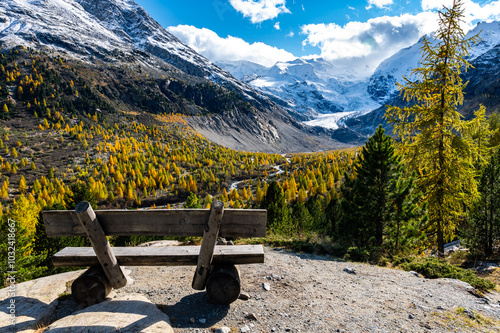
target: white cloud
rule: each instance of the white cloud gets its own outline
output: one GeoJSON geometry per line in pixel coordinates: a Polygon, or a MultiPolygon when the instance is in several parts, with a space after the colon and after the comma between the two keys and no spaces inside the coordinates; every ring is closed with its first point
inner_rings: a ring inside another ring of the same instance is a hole
{"type": "Polygon", "coordinates": [[[290,53],[284,50],[259,42],[250,44],[240,38],[229,36],[225,38],[221,38],[214,32],[205,28],[200,29],[193,26],[185,25],[167,27],[167,30],[173,34],[186,44],[213,62],[222,61],[228,61],[245,60],[254,62],[268,67],[273,65],[278,61],[290,61],[296,58],[290,53]]]}
{"type": "Polygon", "coordinates": [[[343,26],[332,23],[328,24],[312,24],[301,26],[301,33],[307,36],[302,45],[310,45],[319,47],[323,58],[332,61],[341,66],[366,66],[375,67],[383,60],[404,47],[408,47],[414,43],[424,34],[428,34],[437,29],[437,13],[424,12],[417,15],[406,14],[393,17],[385,16],[371,19],[366,22],[350,22],[343,26]]]}
{"type": "MultiPolygon", "coordinates": [[[[467,30],[472,28],[477,22],[482,21],[500,20],[500,1],[498,0],[489,2],[483,5],[481,5],[471,0],[464,0],[463,3],[463,9],[465,10],[464,17],[464,21],[465,26],[463,28],[467,30]]],[[[453,4],[453,0],[422,0],[421,6],[424,11],[439,10],[443,9],[443,6],[450,8],[453,4]]]]}
{"type": "Polygon", "coordinates": [[[368,0],[368,4],[366,8],[367,9],[369,9],[373,7],[374,6],[380,8],[385,8],[388,6],[393,4],[393,0],[368,0]]]}
{"type": "Polygon", "coordinates": [[[294,37],[295,34],[292,29],[286,36],[287,37],[291,37],[289,38],[294,37]]]}
{"type": "Polygon", "coordinates": [[[292,13],[285,7],[286,3],[286,0],[229,0],[230,3],[236,11],[242,13],[244,17],[249,17],[252,23],[260,23],[264,21],[269,19],[273,19],[282,13],[292,13]]]}
{"type": "Polygon", "coordinates": [[[280,30],[280,23],[278,22],[277,21],[274,25],[274,27],[276,30],[280,30]]]}

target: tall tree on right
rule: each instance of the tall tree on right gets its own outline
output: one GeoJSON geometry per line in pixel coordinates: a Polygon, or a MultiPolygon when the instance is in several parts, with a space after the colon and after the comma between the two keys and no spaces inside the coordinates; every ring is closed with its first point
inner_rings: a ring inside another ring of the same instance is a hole
{"type": "MultiPolygon", "coordinates": [[[[478,35],[465,39],[465,34],[460,25],[464,13],[462,0],[454,0],[451,8],[445,8],[439,12],[439,29],[435,32],[434,40],[423,39],[421,66],[412,71],[413,81],[404,77],[404,84],[398,84],[404,99],[412,105],[403,108],[392,106],[387,109],[385,116],[401,140],[401,152],[409,169],[417,173],[417,185],[424,195],[424,200],[428,202],[429,221],[427,230],[429,238],[433,239],[438,251],[444,253],[444,244],[454,236],[456,226],[465,213],[464,208],[478,197],[475,163],[477,159],[478,148],[470,134],[473,124],[462,119],[457,107],[463,103],[464,97],[463,91],[467,83],[462,82],[460,74],[472,66],[466,59],[471,43],[477,43],[479,39],[478,35]]],[[[484,107],[476,113],[476,117],[484,117],[484,107]]]]}

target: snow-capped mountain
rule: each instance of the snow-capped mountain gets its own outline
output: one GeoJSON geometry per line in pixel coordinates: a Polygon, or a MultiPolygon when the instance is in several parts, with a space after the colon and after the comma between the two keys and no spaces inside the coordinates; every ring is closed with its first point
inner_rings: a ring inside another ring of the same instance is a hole
{"type": "MultiPolygon", "coordinates": [[[[423,38],[416,43],[401,50],[381,63],[374,71],[370,68],[357,69],[336,67],[335,63],[329,62],[321,58],[313,59],[298,59],[287,62],[279,62],[269,68],[248,62],[222,62],[218,64],[236,77],[282,101],[283,104],[307,117],[306,124],[334,129],[345,126],[346,121],[352,124],[352,119],[362,117],[373,110],[377,109],[399,94],[395,82],[402,82],[402,76],[409,77],[413,68],[419,67],[423,38]]],[[[477,45],[473,45],[469,55],[469,61],[473,62],[483,57],[500,42],[500,21],[490,23],[480,23],[467,34],[467,38],[480,33],[481,41],[477,45]]]]}
{"type": "Polygon", "coordinates": [[[235,86],[241,90],[246,91],[248,87],[232,77],[232,75],[214,64],[183,43],[159,24],[140,6],[132,0],[2,0],[0,4],[0,41],[6,48],[18,45],[23,45],[38,49],[45,49],[57,51],[70,57],[93,62],[99,60],[112,63],[130,63],[137,62],[155,66],[158,58],[189,74],[209,79],[222,84],[235,86]]]}
{"type": "MultiPolygon", "coordinates": [[[[368,89],[370,96],[379,103],[383,104],[399,93],[396,86],[396,82],[402,83],[402,76],[409,77],[413,68],[418,67],[421,59],[421,49],[423,45],[423,39],[420,39],[417,43],[407,48],[401,50],[381,63],[370,78],[368,89]]],[[[471,49],[469,53],[469,61],[472,62],[479,57],[486,53],[494,47],[500,42],[500,22],[497,21],[489,23],[480,23],[473,29],[468,32],[466,38],[479,34],[481,41],[475,45],[471,45],[471,49]]]]}
{"type": "Polygon", "coordinates": [[[287,62],[279,62],[270,68],[246,61],[232,62],[223,62],[217,63],[230,72],[236,77],[263,91],[281,100],[290,108],[311,118],[321,114],[326,114],[342,112],[363,111],[372,110],[380,105],[369,97],[367,90],[368,78],[371,73],[369,69],[357,70],[337,67],[332,63],[320,58],[313,59],[297,59],[287,62]]]}
{"type": "MultiPolygon", "coordinates": [[[[488,113],[499,111],[500,95],[500,22],[492,22],[490,23],[480,23],[467,34],[467,38],[479,33],[482,40],[477,45],[471,45],[468,59],[472,66],[463,76],[464,81],[468,81],[464,94],[464,103],[458,108],[460,113],[466,118],[471,118],[480,104],[484,105],[488,113]]],[[[412,69],[419,65],[421,57],[420,50],[422,46],[422,39],[419,42],[408,48],[403,49],[391,57],[382,62],[370,79],[369,90],[373,98],[378,100],[385,105],[395,105],[402,106],[406,103],[399,94],[395,84],[402,81],[403,74],[410,79],[415,79],[410,76],[412,69]]],[[[380,107],[367,114],[346,119],[346,126],[362,135],[371,135],[379,124],[387,125],[384,116],[386,108],[380,107]]]]}
{"type": "Polygon", "coordinates": [[[235,78],[227,71],[216,65],[183,43],[159,24],[140,6],[132,0],[0,0],[0,46],[4,51],[18,46],[22,46],[82,62],[95,69],[99,66],[123,66],[156,74],[158,89],[164,95],[156,97],[166,103],[172,102],[174,109],[181,105],[184,113],[191,116],[186,120],[197,131],[213,141],[234,149],[272,152],[295,151],[309,151],[329,149],[344,145],[332,138],[331,134],[299,123],[268,97],[246,83],[235,78]],[[222,98],[222,104],[208,110],[203,101],[215,97],[222,98]]]}

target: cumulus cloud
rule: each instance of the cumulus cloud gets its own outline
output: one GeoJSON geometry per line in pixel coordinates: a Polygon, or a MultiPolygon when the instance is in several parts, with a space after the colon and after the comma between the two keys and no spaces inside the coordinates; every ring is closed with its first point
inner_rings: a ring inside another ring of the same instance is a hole
{"type": "Polygon", "coordinates": [[[273,19],[282,13],[292,13],[286,7],[286,0],[229,0],[232,7],[237,11],[243,14],[244,17],[249,17],[252,23],[260,23],[266,20],[273,19]]]}
{"type": "Polygon", "coordinates": [[[368,4],[366,8],[369,9],[375,6],[376,7],[381,8],[385,8],[388,6],[393,4],[393,0],[368,0],[368,4]]]}
{"type": "Polygon", "coordinates": [[[276,30],[280,30],[280,23],[278,22],[277,21],[274,25],[274,27],[276,30]]]}
{"type": "Polygon", "coordinates": [[[186,44],[213,62],[222,61],[228,61],[245,60],[257,63],[268,67],[273,65],[278,61],[289,61],[295,59],[294,55],[286,51],[260,42],[256,42],[251,44],[240,38],[229,36],[225,38],[221,38],[214,31],[204,28],[200,29],[193,26],[185,25],[167,27],[167,30],[173,34],[186,44]]]}
{"type": "Polygon", "coordinates": [[[334,23],[326,24],[309,24],[301,27],[301,33],[307,36],[302,45],[310,45],[319,47],[323,58],[333,61],[339,65],[349,66],[362,64],[366,66],[375,67],[384,59],[390,56],[402,48],[412,45],[424,34],[428,34],[437,29],[436,13],[424,12],[417,15],[406,14],[392,17],[386,16],[371,19],[366,22],[350,22],[342,27],[334,23]]]}

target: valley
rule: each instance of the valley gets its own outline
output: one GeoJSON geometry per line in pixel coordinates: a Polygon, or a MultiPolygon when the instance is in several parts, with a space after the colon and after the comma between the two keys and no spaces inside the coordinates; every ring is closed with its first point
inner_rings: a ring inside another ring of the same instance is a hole
{"type": "MultiPolygon", "coordinates": [[[[66,237],[55,240],[46,237],[41,216],[43,210],[73,210],[78,202],[87,201],[96,209],[147,209],[208,208],[218,199],[229,209],[267,209],[267,238],[235,240],[244,243],[255,242],[307,252],[332,255],[345,261],[358,261],[415,271],[429,278],[443,277],[467,282],[476,293],[495,289],[495,278],[481,279],[471,270],[464,269],[469,262],[497,260],[499,233],[490,233],[494,238],[487,244],[479,216],[488,196],[482,192],[489,188],[481,178],[490,168],[498,171],[500,138],[499,22],[480,24],[472,33],[482,30],[485,38],[472,48],[469,59],[474,68],[452,79],[469,81],[468,86],[456,84],[443,90],[466,94],[463,105],[458,102],[446,108],[434,108],[430,98],[423,103],[430,114],[430,123],[395,139],[392,129],[414,116],[402,116],[415,103],[398,94],[397,83],[418,64],[422,40],[385,60],[376,68],[345,68],[317,56],[277,62],[270,68],[246,61],[213,63],[158,24],[142,7],[130,0],[76,0],[26,1],[8,0],[0,2],[0,209],[0,253],[8,252],[6,221],[16,221],[18,282],[63,272],[53,265],[49,257],[63,247],[88,245],[88,239],[66,237]],[[472,252],[441,260],[442,245],[457,238],[464,239],[472,252]],[[422,144],[414,144],[412,135],[437,127],[440,133],[428,132],[422,144]],[[449,188],[441,189],[436,200],[429,191],[446,183],[449,188]],[[392,105],[392,124],[386,118],[387,105],[392,105]],[[435,110],[444,111],[435,118],[435,110]]],[[[108,238],[112,246],[135,245],[163,237],[124,236],[108,238]]],[[[0,278],[6,282],[7,262],[0,262],[0,278]]],[[[200,238],[186,237],[177,240],[187,244],[200,243],[200,238]]],[[[352,273],[331,268],[344,277],[352,273]]]]}

